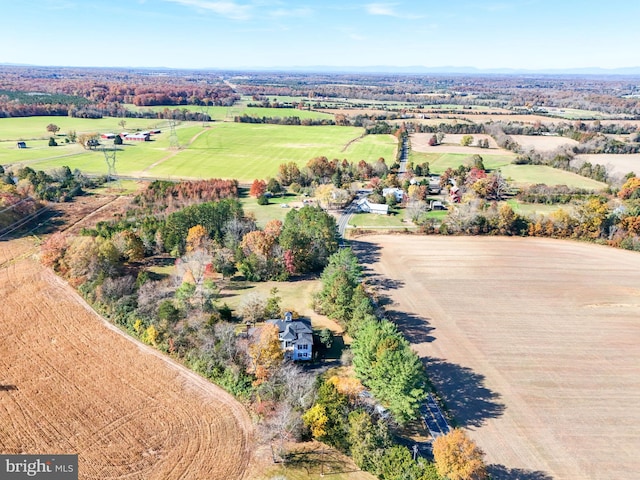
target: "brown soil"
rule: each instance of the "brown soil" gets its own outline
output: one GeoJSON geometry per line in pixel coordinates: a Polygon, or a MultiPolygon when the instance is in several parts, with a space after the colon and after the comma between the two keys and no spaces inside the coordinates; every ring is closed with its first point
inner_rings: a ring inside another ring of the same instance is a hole
{"type": "Polygon", "coordinates": [[[28,253],[35,250],[31,239],[0,242],[0,296],[3,306],[0,327],[0,453],[79,453],[79,471],[81,479],[243,479],[253,450],[252,424],[244,407],[221,389],[191,372],[162,354],[128,337],[96,315],[73,290],[28,253]]]}
{"type": "Polygon", "coordinates": [[[390,300],[388,310],[425,362],[429,375],[458,425],[465,427],[484,450],[497,478],[556,479],[634,479],[640,470],[640,385],[640,297],[639,254],[601,246],[547,239],[392,236],[363,237],[356,244],[370,270],[372,280],[390,300]]]}

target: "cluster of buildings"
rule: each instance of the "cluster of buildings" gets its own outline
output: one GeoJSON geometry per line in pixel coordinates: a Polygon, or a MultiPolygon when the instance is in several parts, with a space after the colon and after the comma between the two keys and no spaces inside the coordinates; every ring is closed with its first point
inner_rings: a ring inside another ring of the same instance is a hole
{"type": "MultiPolygon", "coordinates": [[[[133,133],[123,132],[119,134],[123,141],[150,141],[152,135],[161,133],[161,130],[153,130],[133,133]]],[[[103,133],[101,136],[102,139],[114,139],[117,135],[113,133],[103,133]]]]}

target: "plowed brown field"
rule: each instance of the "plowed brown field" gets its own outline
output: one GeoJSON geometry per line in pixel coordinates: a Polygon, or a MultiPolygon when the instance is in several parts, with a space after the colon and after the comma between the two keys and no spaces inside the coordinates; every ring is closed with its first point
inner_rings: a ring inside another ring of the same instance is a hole
{"type": "Polygon", "coordinates": [[[0,453],[79,453],[79,478],[86,479],[243,479],[249,462],[252,445],[252,424],[244,408],[227,393],[154,350],[132,340],[97,316],[74,291],[30,255],[34,250],[30,239],[0,242],[0,453]]]}
{"type": "Polygon", "coordinates": [[[360,238],[356,245],[373,278],[390,300],[390,316],[397,322],[427,365],[427,371],[457,422],[466,429],[485,451],[496,478],[542,479],[638,479],[640,464],[640,254],[594,245],[547,239],[463,237],[374,236],[360,238]]]}

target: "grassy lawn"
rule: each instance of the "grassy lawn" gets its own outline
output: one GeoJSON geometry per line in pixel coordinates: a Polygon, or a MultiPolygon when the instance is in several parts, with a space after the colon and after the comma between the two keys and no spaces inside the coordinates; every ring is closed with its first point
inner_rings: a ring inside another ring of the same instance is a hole
{"type": "Polygon", "coordinates": [[[273,219],[284,221],[287,214],[291,209],[290,202],[300,202],[303,197],[293,194],[287,194],[283,197],[278,196],[270,198],[268,205],[259,205],[256,198],[250,197],[246,191],[241,195],[240,200],[245,214],[253,214],[259,227],[263,228],[267,222],[273,219]],[[282,205],[289,205],[289,207],[282,207],[282,205]]]}
{"type": "Polygon", "coordinates": [[[317,314],[312,310],[311,305],[313,295],[321,289],[320,280],[312,279],[295,279],[291,281],[283,282],[270,281],[254,283],[232,280],[228,282],[226,287],[220,293],[219,304],[221,305],[225,303],[235,311],[246,296],[252,293],[256,293],[265,298],[269,298],[271,289],[275,287],[278,289],[278,295],[281,299],[280,306],[286,310],[290,310],[295,311],[302,316],[310,318],[314,327],[318,318],[327,318],[317,314]]]}
{"type": "Polygon", "coordinates": [[[16,141],[8,141],[0,142],[0,165],[17,164],[25,165],[46,160],[52,160],[64,158],[75,161],[82,160],[76,157],[88,156],[88,152],[79,145],[75,144],[64,144],[62,139],[57,147],[48,147],[48,140],[31,140],[26,142],[28,148],[24,149],[16,149],[16,141]]]}
{"type": "Polygon", "coordinates": [[[427,218],[431,218],[439,220],[442,220],[447,216],[448,212],[447,210],[433,210],[428,212],[426,216],[427,218]]]}
{"type": "Polygon", "coordinates": [[[552,205],[523,203],[515,199],[511,199],[506,202],[512,208],[514,212],[524,216],[534,216],[539,214],[548,215],[562,208],[566,211],[572,211],[572,206],[567,204],[563,205],[557,204],[552,205]]]}
{"type": "Polygon", "coordinates": [[[281,479],[292,480],[298,480],[319,479],[325,477],[334,480],[373,480],[377,478],[366,472],[360,471],[351,459],[330,448],[314,443],[295,445],[289,452],[289,461],[285,464],[275,465],[263,472],[262,476],[257,477],[261,480],[281,479]]]}
{"type": "Polygon", "coordinates": [[[394,215],[381,215],[365,213],[354,213],[350,219],[349,226],[357,228],[412,228],[413,225],[403,222],[405,211],[403,210],[398,210],[398,213],[394,215]]]}

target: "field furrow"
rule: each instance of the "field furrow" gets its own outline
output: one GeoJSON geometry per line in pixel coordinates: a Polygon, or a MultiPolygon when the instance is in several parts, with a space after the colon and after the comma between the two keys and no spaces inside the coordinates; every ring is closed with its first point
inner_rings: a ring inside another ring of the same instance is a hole
{"type": "MultiPolygon", "coordinates": [[[[72,289],[32,258],[26,258],[0,268],[0,294],[4,300],[0,327],[0,451],[7,453],[79,453],[80,479],[159,479],[176,478],[241,479],[250,460],[252,425],[244,408],[225,392],[150,348],[135,342],[105,322],[89,309],[72,289]]],[[[27,239],[0,243],[0,264],[33,246],[27,239]]]]}

